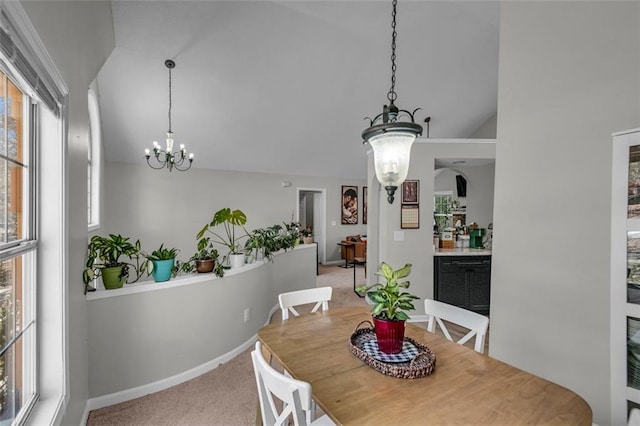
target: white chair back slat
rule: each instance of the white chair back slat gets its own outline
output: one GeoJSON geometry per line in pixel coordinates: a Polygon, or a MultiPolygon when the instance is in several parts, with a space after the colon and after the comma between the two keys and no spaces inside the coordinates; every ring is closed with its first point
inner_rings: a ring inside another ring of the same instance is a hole
{"type": "Polygon", "coordinates": [[[312,391],[309,383],[288,377],[271,367],[264,357],[261,344],[258,340],[251,355],[257,386],[263,426],[287,426],[291,417],[295,426],[320,425],[334,425],[326,415],[312,422],[313,414],[312,391]],[[277,404],[274,397],[281,402],[277,404]]]}
{"type": "Polygon", "coordinates": [[[306,304],[316,303],[310,313],[316,313],[321,306],[323,311],[329,310],[329,302],[332,296],[332,287],[320,287],[309,289],[289,292],[280,294],[279,297],[279,303],[282,313],[282,319],[287,321],[290,312],[295,316],[301,315],[293,307],[306,304]]]}
{"type": "Polygon", "coordinates": [[[467,334],[457,341],[460,345],[465,343],[475,336],[474,350],[484,354],[484,342],[489,322],[489,318],[474,312],[452,305],[429,299],[425,299],[425,311],[429,319],[427,330],[431,332],[435,332],[435,327],[436,321],[449,341],[454,341],[442,320],[456,324],[470,330],[467,334]]]}

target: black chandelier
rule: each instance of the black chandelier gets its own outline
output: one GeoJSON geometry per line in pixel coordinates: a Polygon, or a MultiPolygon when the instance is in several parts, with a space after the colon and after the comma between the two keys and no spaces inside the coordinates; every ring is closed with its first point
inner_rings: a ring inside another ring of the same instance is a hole
{"type": "Polygon", "coordinates": [[[421,135],[423,130],[422,126],[414,122],[414,115],[420,108],[416,109],[412,112],[398,108],[395,104],[397,97],[395,90],[396,52],[396,18],[397,0],[393,0],[392,23],[391,86],[387,96],[390,105],[384,105],[383,112],[374,118],[366,117],[365,120],[370,120],[370,127],[362,131],[362,138],[371,145],[374,155],[375,172],[378,180],[386,189],[388,202],[393,203],[396,189],[407,177],[409,165],[411,147],[417,136],[421,135]],[[397,121],[401,117],[405,116],[411,121],[397,121]]]}
{"type": "Polygon", "coordinates": [[[166,149],[163,150],[157,141],[153,141],[153,150],[145,149],[145,157],[149,166],[154,169],[158,170],[166,167],[170,172],[174,169],[181,171],[185,171],[191,168],[194,157],[193,152],[186,156],[186,149],[183,143],[178,151],[173,151],[174,142],[171,121],[172,95],[172,87],[171,72],[176,64],[172,59],[166,59],[165,64],[169,71],[169,109],[168,113],[169,123],[169,127],[166,140],[166,149]],[[155,161],[151,160],[152,157],[155,161]]]}

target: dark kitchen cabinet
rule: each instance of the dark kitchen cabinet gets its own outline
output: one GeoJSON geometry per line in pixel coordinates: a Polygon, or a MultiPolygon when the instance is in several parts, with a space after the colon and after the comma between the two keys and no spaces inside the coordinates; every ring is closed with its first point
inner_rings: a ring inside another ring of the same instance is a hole
{"type": "Polygon", "coordinates": [[[434,256],[434,299],[486,315],[489,315],[490,293],[491,256],[475,255],[477,256],[434,256]]]}

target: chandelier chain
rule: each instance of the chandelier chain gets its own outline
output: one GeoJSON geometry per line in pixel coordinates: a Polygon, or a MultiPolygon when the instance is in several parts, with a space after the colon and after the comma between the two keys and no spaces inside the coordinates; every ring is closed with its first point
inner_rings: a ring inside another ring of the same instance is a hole
{"type": "Polygon", "coordinates": [[[396,16],[397,0],[393,0],[392,21],[392,42],[391,46],[392,48],[391,61],[392,65],[391,68],[392,72],[391,79],[391,86],[389,91],[387,95],[388,100],[393,103],[397,99],[397,95],[395,91],[395,85],[396,79],[395,75],[396,69],[396,40],[397,36],[396,25],[396,16]]]}

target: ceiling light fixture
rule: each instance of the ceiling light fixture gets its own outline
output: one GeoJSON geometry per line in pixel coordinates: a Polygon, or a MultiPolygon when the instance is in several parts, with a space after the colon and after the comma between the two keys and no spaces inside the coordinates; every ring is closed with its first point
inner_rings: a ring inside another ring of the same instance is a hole
{"type": "Polygon", "coordinates": [[[372,119],[367,116],[371,126],[362,132],[362,138],[371,145],[374,155],[375,172],[378,180],[386,189],[388,203],[393,203],[396,189],[407,177],[410,159],[410,153],[411,147],[417,136],[421,135],[423,130],[422,126],[414,122],[414,115],[420,108],[416,109],[412,112],[399,109],[394,103],[397,98],[395,90],[396,52],[396,18],[397,0],[393,0],[392,23],[391,86],[387,96],[390,105],[384,105],[383,112],[372,119]],[[406,115],[411,121],[397,121],[401,115],[406,115]]]}
{"type": "Polygon", "coordinates": [[[168,114],[169,122],[169,128],[167,133],[166,148],[164,151],[156,140],[153,143],[153,154],[149,149],[145,149],[145,157],[149,166],[154,169],[158,170],[166,167],[170,172],[174,169],[181,171],[185,171],[191,168],[194,157],[193,153],[190,153],[187,159],[185,145],[181,143],[179,151],[173,151],[174,142],[171,121],[172,93],[172,87],[171,72],[176,64],[172,59],[166,59],[165,64],[169,71],[169,110],[168,114]],[[151,160],[152,155],[155,160],[155,166],[151,160]],[[188,160],[188,164],[185,164],[185,160],[188,160]]]}

